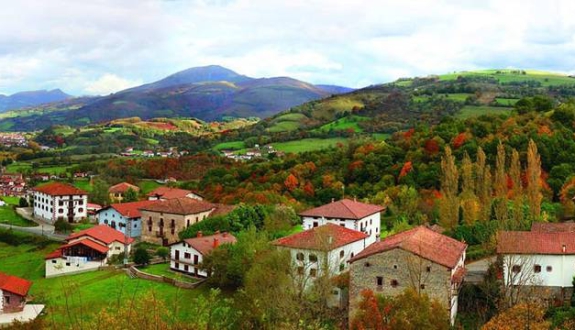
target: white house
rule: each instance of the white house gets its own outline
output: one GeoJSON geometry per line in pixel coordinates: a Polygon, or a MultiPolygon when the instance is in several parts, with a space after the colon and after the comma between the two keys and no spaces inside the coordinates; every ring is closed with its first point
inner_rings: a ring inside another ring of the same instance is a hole
{"type": "Polygon", "coordinates": [[[45,257],[45,277],[51,277],[65,275],[95,270],[102,266],[106,265],[110,257],[123,253],[126,249],[128,254],[130,253],[132,244],[134,240],[117,231],[106,225],[100,225],[72,234],[66,238],[66,243],[45,257]]]}
{"type": "MultiPolygon", "coordinates": [[[[273,242],[278,248],[289,250],[292,262],[292,266],[298,277],[296,278],[302,289],[309,287],[317,277],[325,275],[331,277],[336,276],[344,272],[349,268],[348,261],[367,247],[369,236],[365,233],[330,223],[325,225],[316,227],[285,237],[278,239],[273,242]]],[[[340,289],[334,288],[332,292],[333,296],[330,302],[330,306],[339,306],[342,302],[342,294],[340,289]]]]}
{"type": "Polygon", "coordinates": [[[198,194],[193,192],[193,191],[176,188],[162,186],[155,189],[147,194],[149,200],[168,200],[186,197],[198,200],[203,200],[203,197],[198,194]]]}
{"type": "Polygon", "coordinates": [[[142,207],[149,206],[150,204],[157,203],[157,201],[151,201],[148,200],[144,201],[140,201],[134,202],[113,204],[98,211],[98,220],[99,224],[109,226],[132,238],[137,238],[141,236],[142,230],[141,214],[139,209],[142,207]],[[127,228],[129,222],[131,228],[127,228]]]}
{"type": "Polygon", "coordinates": [[[569,298],[573,289],[572,281],[575,274],[575,232],[567,231],[573,226],[569,224],[555,224],[543,227],[534,226],[531,231],[503,231],[498,233],[497,253],[502,256],[503,264],[503,277],[505,286],[529,288],[531,292],[535,292],[550,299],[554,298],[562,301],[569,298]]]}
{"type": "Polygon", "coordinates": [[[88,193],[73,186],[59,182],[53,182],[33,188],[34,217],[53,223],[59,219],[65,219],[69,222],[75,222],[87,217],[87,207],[88,193]]]}
{"type": "Polygon", "coordinates": [[[236,242],[236,238],[232,235],[228,233],[218,233],[208,236],[203,236],[201,232],[198,232],[197,237],[186,239],[181,242],[175,243],[170,246],[170,269],[199,277],[207,277],[209,274],[205,271],[199,269],[199,266],[202,262],[204,257],[221,244],[233,244],[236,242]]]}
{"type": "Polygon", "coordinates": [[[369,236],[368,241],[368,245],[378,241],[381,233],[381,218],[380,214],[385,208],[380,206],[358,202],[354,200],[342,199],[342,200],[323,205],[319,207],[304,211],[299,214],[303,221],[303,225],[304,229],[309,229],[329,223],[334,224],[365,233],[369,236]]]}

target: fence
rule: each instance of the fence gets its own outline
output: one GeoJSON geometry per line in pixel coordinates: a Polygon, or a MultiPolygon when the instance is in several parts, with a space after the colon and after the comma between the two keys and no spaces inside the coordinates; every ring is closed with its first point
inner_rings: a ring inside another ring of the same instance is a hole
{"type": "Polygon", "coordinates": [[[132,275],[139,278],[153,281],[167,283],[179,288],[188,289],[193,289],[197,287],[205,281],[205,279],[193,283],[181,281],[163,276],[150,274],[144,272],[140,270],[133,266],[128,268],[128,272],[132,275]]]}

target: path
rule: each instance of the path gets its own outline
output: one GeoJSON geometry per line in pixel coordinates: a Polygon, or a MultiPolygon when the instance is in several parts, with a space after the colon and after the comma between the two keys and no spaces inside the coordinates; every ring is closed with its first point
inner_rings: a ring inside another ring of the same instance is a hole
{"type": "Polygon", "coordinates": [[[16,208],[16,212],[20,215],[26,219],[36,223],[38,225],[34,227],[23,227],[6,224],[0,224],[0,228],[8,228],[14,230],[28,233],[40,236],[44,236],[50,239],[60,241],[64,241],[67,236],[61,234],[55,233],[55,229],[53,225],[36,219],[32,215],[32,208],[16,208]]]}
{"type": "Polygon", "coordinates": [[[482,259],[466,264],[467,273],[465,277],[465,282],[474,284],[481,283],[484,279],[490,264],[496,261],[496,256],[492,256],[482,259]]]}

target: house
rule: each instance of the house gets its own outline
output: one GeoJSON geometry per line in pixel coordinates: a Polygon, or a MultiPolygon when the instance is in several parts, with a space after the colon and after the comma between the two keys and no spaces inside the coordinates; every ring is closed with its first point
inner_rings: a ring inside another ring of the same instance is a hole
{"type": "Polygon", "coordinates": [[[69,223],[78,221],[87,217],[87,192],[86,192],[71,185],[59,182],[53,182],[33,188],[34,208],[34,217],[41,219],[48,222],[53,223],[59,219],[66,219],[69,223]]]}
{"type": "Polygon", "coordinates": [[[140,208],[142,222],[143,226],[141,240],[152,243],[166,245],[179,241],[178,233],[191,225],[203,220],[211,215],[224,214],[232,210],[234,207],[211,203],[191,198],[184,197],[166,200],[161,200],[156,203],[151,203],[140,208]]]}
{"type": "Polygon", "coordinates": [[[532,222],[531,232],[575,232],[575,223],[573,222],[554,223],[542,222],[532,222]]]}
{"type": "Polygon", "coordinates": [[[87,213],[89,218],[93,219],[97,219],[97,212],[102,209],[102,206],[98,204],[92,203],[87,203],[87,213]]]}
{"type": "Polygon", "coordinates": [[[0,315],[3,313],[11,313],[22,312],[26,305],[26,299],[30,288],[32,284],[30,281],[3,273],[0,272],[0,315]]]}
{"type": "MultiPolygon", "coordinates": [[[[331,223],[325,225],[316,227],[275,240],[273,244],[280,249],[285,249],[289,251],[298,284],[303,288],[307,288],[318,277],[325,275],[329,277],[336,276],[348,270],[348,261],[367,247],[367,241],[369,237],[367,234],[331,223]]],[[[341,289],[335,288],[332,292],[335,297],[331,297],[330,306],[341,306],[343,299],[341,289]]]]}
{"type": "Polygon", "coordinates": [[[203,262],[203,258],[211,252],[215,248],[222,244],[232,244],[236,243],[236,238],[232,235],[228,233],[218,233],[208,236],[203,236],[201,232],[198,232],[197,237],[182,240],[183,241],[170,245],[170,269],[199,277],[207,277],[208,273],[204,270],[199,269],[199,265],[203,262]]]}
{"type": "Polygon", "coordinates": [[[504,286],[514,288],[513,294],[519,299],[523,298],[522,294],[535,294],[539,297],[546,299],[555,299],[559,301],[564,301],[569,299],[573,290],[572,282],[575,271],[575,234],[573,230],[573,224],[534,224],[531,231],[502,231],[498,233],[497,242],[497,252],[502,258],[502,266],[504,286]]]}
{"type": "Polygon", "coordinates": [[[140,208],[158,202],[156,201],[147,201],[142,201],[112,204],[102,209],[98,213],[98,223],[102,225],[107,225],[114,229],[119,231],[128,236],[134,238],[139,238],[141,235],[142,228],[140,208]],[[128,223],[130,224],[128,229],[128,223]]]}
{"type": "Polygon", "coordinates": [[[22,175],[23,174],[9,173],[2,173],[0,176],[0,196],[24,196],[26,193],[26,183],[22,175]]]}
{"type": "Polygon", "coordinates": [[[108,190],[110,201],[118,203],[122,202],[126,193],[131,189],[132,190],[136,193],[140,193],[140,188],[136,186],[126,182],[121,182],[121,183],[111,186],[108,190]]]}
{"type": "Polygon", "coordinates": [[[192,191],[176,188],[162,186],[155,189],[147,194],[149,200],[167,200],[181,198],[185,197],[199,200],[203,200],[202,196],[192,191]]]}
{"type": "Polygon", "coordinates": [[[351,320],[361,299],[361,292],[367,289],[386,296],[395,296],[401,294],[406,288],[412,288],[427,295],[443,304],[451,319],[452,325],[456,317],[458,302],[458,293],[465,274],[465,258],[467,245],[450,237],[440,234],[424,226],[420,226],[410,230],[393,235],[371,245],[350,260],[350,318],[351,320]]]}
{"type": "Polygon", "coordinates": [[[298,214],[302,217],[304,230],[330,223],[346,227],[347,228],[363,232],[369,235],[368,244],[371,244],[379,240],[380,234],[381,222],[380,213],[386,208],[376,205],[363,203],[348,199],[342,199],[342,200],[323,205],[319,207],[304,211],[298,214]]]}
{"type": "Polygon", "coordinates": [[[51,277],[60,276],[95,270],[102,266],[106,265],[108,261],[112,256],[120,254],[125,251],[129,254],[134,240],[118,231],[106,225],[98,225],[91,228],[72,234],[65,239],[66,243],[45,257],[45,277],[51,277]]]}

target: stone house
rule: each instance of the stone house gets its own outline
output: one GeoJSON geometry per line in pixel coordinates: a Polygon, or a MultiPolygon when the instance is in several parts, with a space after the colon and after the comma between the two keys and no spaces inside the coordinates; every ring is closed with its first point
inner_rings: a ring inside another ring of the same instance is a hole
{"type": "Polygon", "coordinates": [[[87,209],[88,193],[71,185],[59,182],[53,182],[33,188],[33,208],[34,216],[48,222],[53,223],[60,219],[64,219],[70,222],[76,222],[87,217],[87,209]]]}
{"type": "Polygon", "coordinates": [[[208,236],[203,236],[201,232],[197,232],[197,237],[185,239],[181,242],[170,245],[170,268],[174,270],[198,277],[206,277],[209,275],[205,270],[201,270],[199,267],[203,261],[203,258],[216,248],[222,244],[233,244],[237,241],[234,236],[226,232],[222,233],[217,232],[216,234],[208,236]]]}
{"type": "Polygon", "coordinates": [[[133,190],[137,195],[140,191],[140,188],[136,186],[126,182],[122,182],[112,186],[108,189],[109,197],[110,201],[113,203],[121,203],[123,200],[125,195],[130,189],[133,190]]]}
{"type": "Polygon", "coordinates": [[[142,231],[142,225],[140,208],[159,202],[157,201],[142,201],[123,203],[118,203],[112,204],[98,211],[98,223],[102,225],[107,225],[116,230],[117,230],[126,235],[133,238],[140,238],[142,231]]]}
{"type": "Polygon", "coordinates": [[[328,204],[301,212],[299,215],[302,219],[304,229],[309,229],[329,223],[335,224],[350,229],[363,232],[369,236],[367,244],[371,244],[379,240],[380,235],[381,221],[380,213],[386,209],[381,206],[363,203],[348,199],[343,199],[336,202],[334,201],[328,204]]]}
{"type": "Polygon", "coordinates": [[[452,325],[456,317],[458,301],[458,293],[465,274],[465,268],[464,264],[467,245],[459,241],[433,231],[423,226],[419,226],[410,230],[393,235],[371,245],[350,260],[350,319],[352,319],[361,297],[361,291],[368,289],[377,294],[388,296],[395,296],[401,294],[406,288],[412,288],[421,293],[425,293],[432,299],[436,299],[443,305],[450,316],[452,325]]]}

